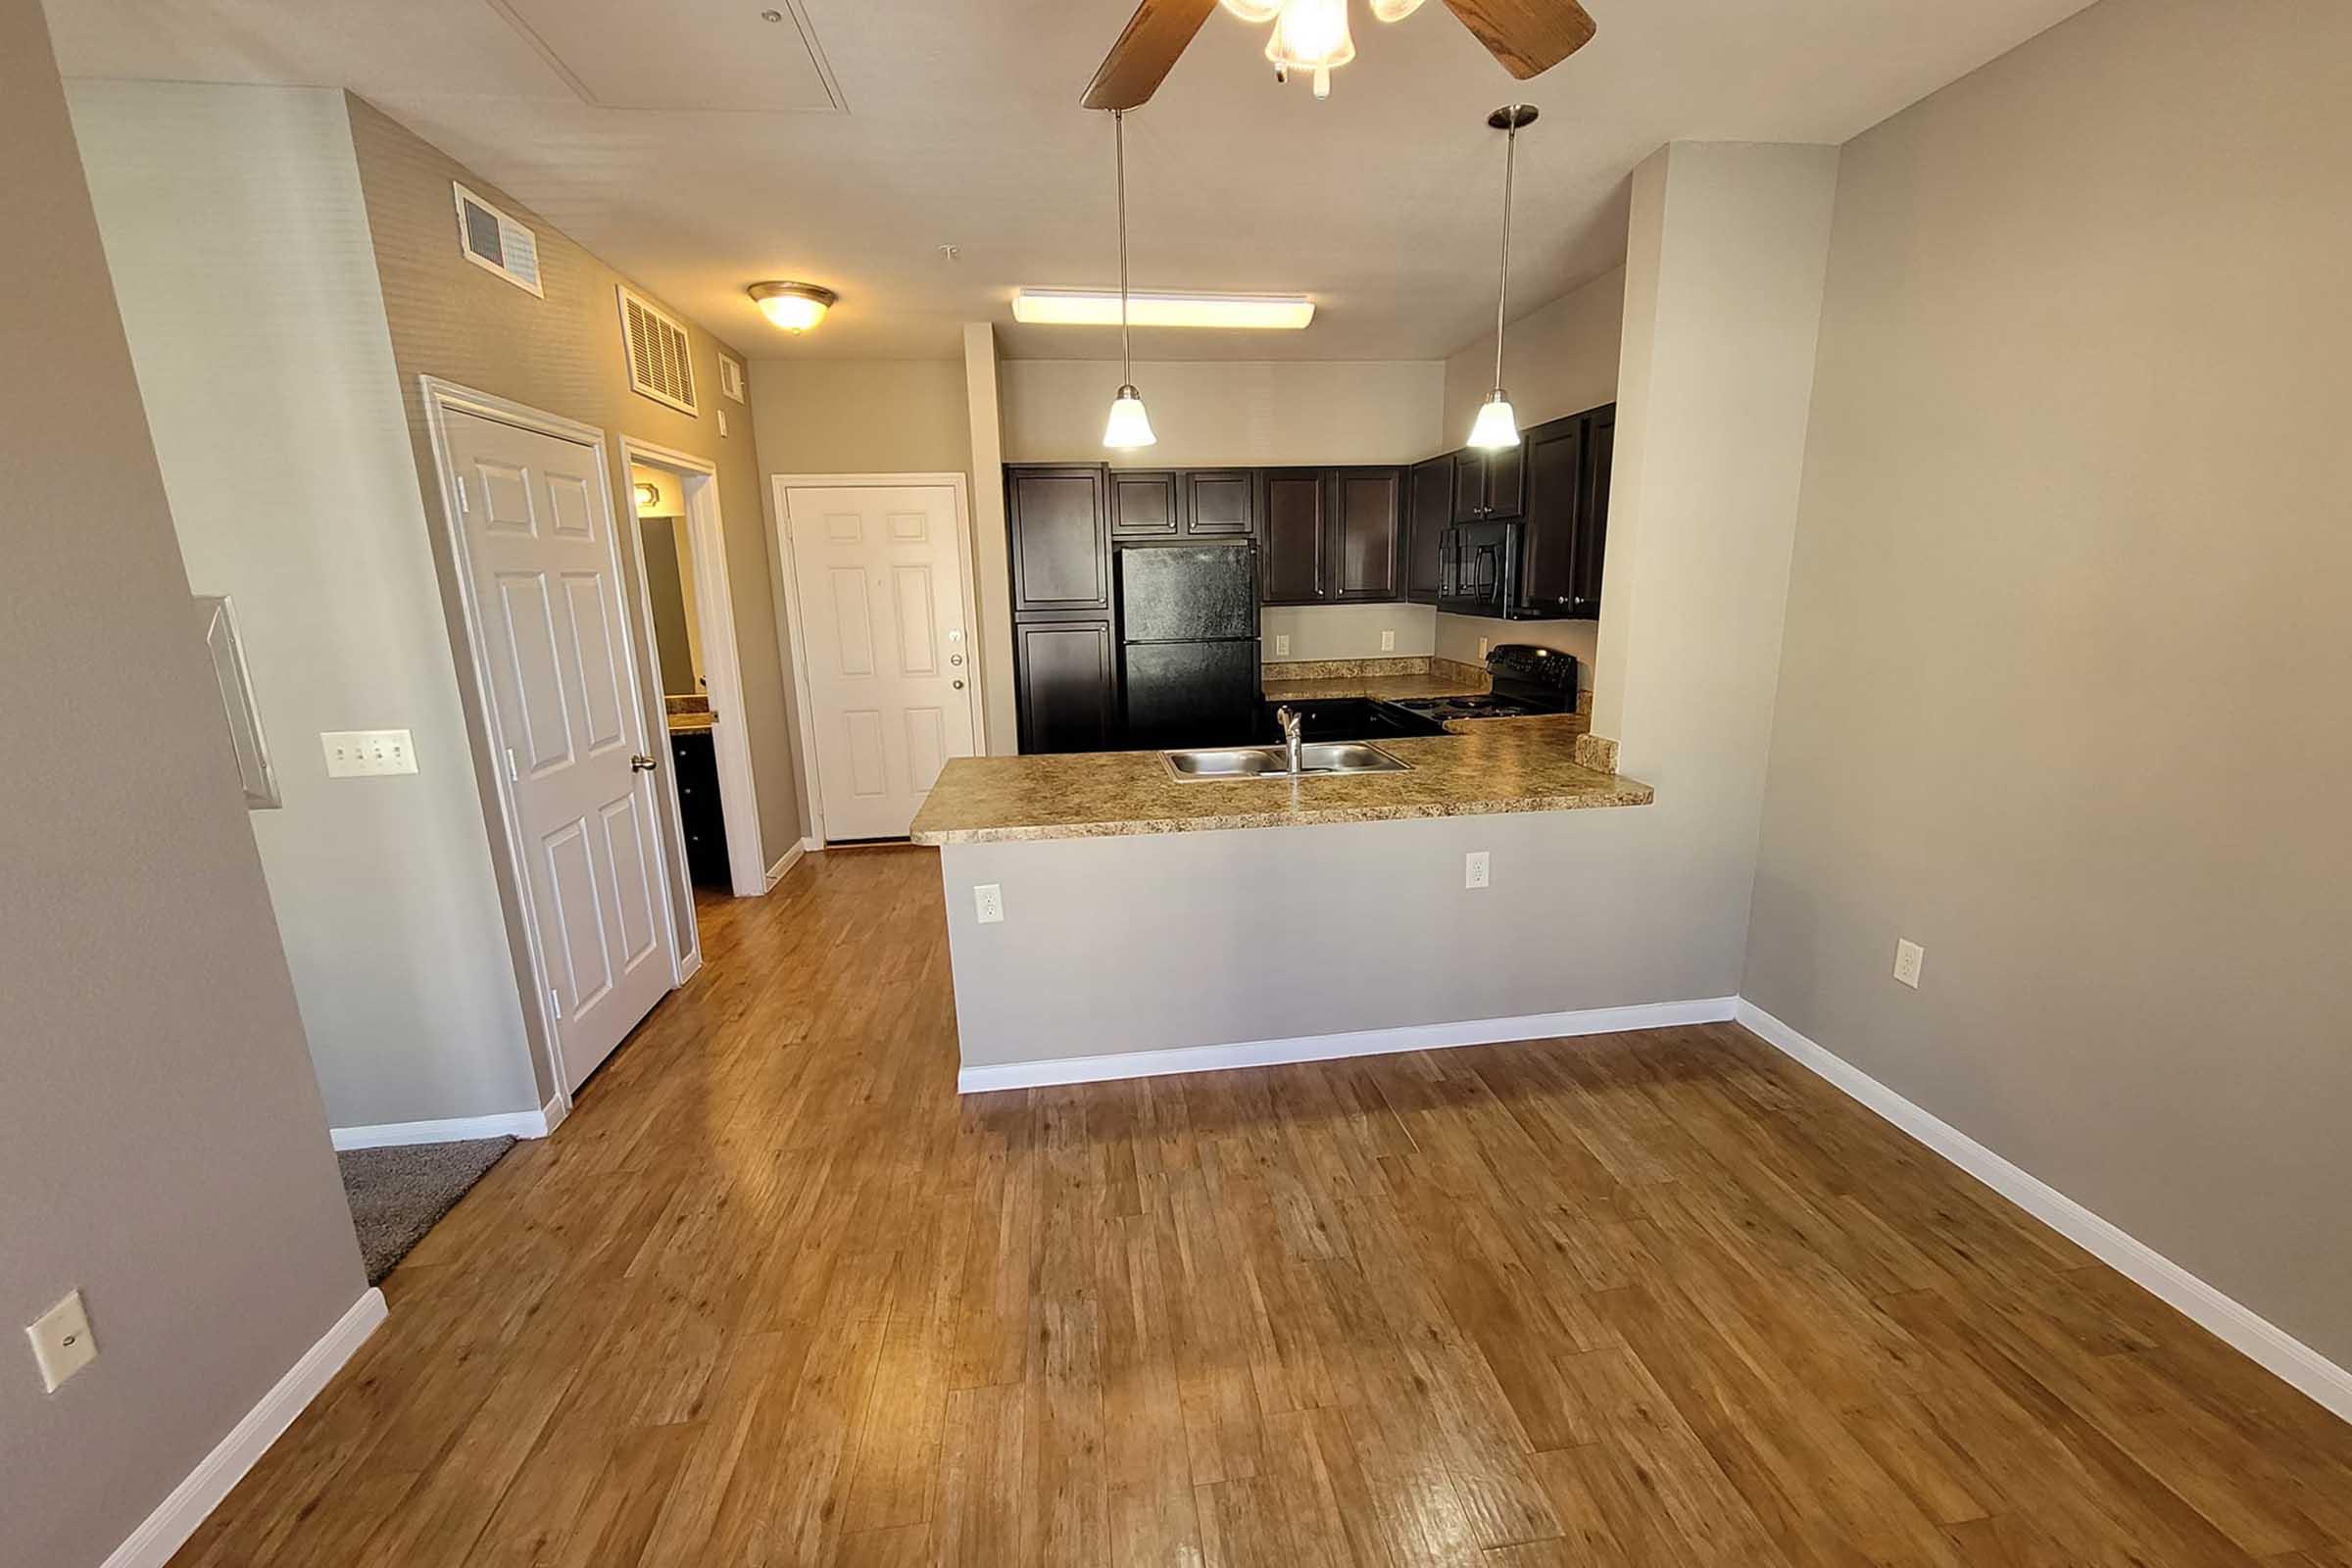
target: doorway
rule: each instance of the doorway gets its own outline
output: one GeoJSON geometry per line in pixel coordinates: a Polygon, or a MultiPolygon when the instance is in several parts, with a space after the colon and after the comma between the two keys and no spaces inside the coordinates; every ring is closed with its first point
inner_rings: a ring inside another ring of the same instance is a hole
{"type": "Polygon", "coordinates": [[[679,891],[682,906],[690,910],[696,889],[757,898],[770,886],[760,827],[743,698],[722,515],[714,466],[686,454],[624,437],[621,446],[629,476],[627,499],[648,640],[664,711],[658,715],[668,751],[681,863],[687,876],[679,891]]]}
{"type": "Polygon", "coordinates": [[[947,760],[976,755],[984,728],[975,649],[968,513],[962,474],[775,476],[776,532],[786,593],[804,766],[804,794],[820,843],[903,839],[947,760]]]}

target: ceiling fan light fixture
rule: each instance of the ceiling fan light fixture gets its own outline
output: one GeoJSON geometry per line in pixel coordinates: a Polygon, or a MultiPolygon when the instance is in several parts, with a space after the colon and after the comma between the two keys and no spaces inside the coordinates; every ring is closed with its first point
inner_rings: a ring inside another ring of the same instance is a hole
{"type": "Polygon", "coordinates": [[[1282,8],[1282,0],[1220,0],[1225,9],[1246,23],[1253,24],[1260,24],[1275,20],[1282,8]]]}
{"type": "Polygon", "coordinates": [[[786,281],[773,281],[754,284],[747,291],[772,324],[797,335],[818,325],[839,297],[834,291],[815,284],[786,281]]]}
{"type": "Polygon", "coordinates": [[[1319,97],[1328,95],[1328,71],[1351,61],[1356,56],[1348,19],[1347,0],[1285,0],[1265,49],[1265,57],[1281,71],[1302,71],[1315,74],[1319,97]]]}
{"type": "Polygon", "coordinates": [[[1424,0],[1371,0],[1370,8],[1375,18],[1384,23],[1396,23],[1403,20],[1419,8],[1424,0]]]}

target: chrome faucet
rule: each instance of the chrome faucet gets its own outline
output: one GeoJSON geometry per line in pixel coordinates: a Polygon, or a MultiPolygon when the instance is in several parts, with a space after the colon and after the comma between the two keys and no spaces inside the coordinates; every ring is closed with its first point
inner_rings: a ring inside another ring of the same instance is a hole
{"type": "Polygon", "coordinates": [[[1282,730],[1286,752],[1288,772],[1295,777],[1302,772],[1301,738],[1301,716],[1287,706],[1282,706],[1277,712],[1277,720],[1282,730]]]}

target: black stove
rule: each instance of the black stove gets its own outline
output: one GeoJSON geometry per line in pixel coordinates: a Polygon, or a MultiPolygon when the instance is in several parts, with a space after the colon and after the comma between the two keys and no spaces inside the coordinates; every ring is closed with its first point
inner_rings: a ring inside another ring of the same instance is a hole
{"type": "Polygon", "coordinates": [[[1531,645],[1504,644],[1492,649],[1486,662],[1493,689],[1487,694],[1399,701],[1395,706],[1441,723],[1456,719],[1510,717],[1574,711],[1579,688],[1579,662],[1572,655],[1531,645]]]}

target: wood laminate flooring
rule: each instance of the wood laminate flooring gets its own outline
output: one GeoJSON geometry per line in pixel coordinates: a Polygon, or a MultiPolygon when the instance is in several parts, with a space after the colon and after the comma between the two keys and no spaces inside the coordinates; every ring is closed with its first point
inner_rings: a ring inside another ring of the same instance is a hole
{"type": "Polygon", "coordinates": [[[706,971],[648,1018],[551,1140],[516,1148],[390,1276],[391,1319],[174,1559],[183,1568],[917,1564],[1624,1565],[2347,1568],[2352,1562],[2352,1430],[1731,1025],[956,1099],[952,999],[935,856],[909,848],[812,855],[766,900],[705,904],[706,971]]]}

